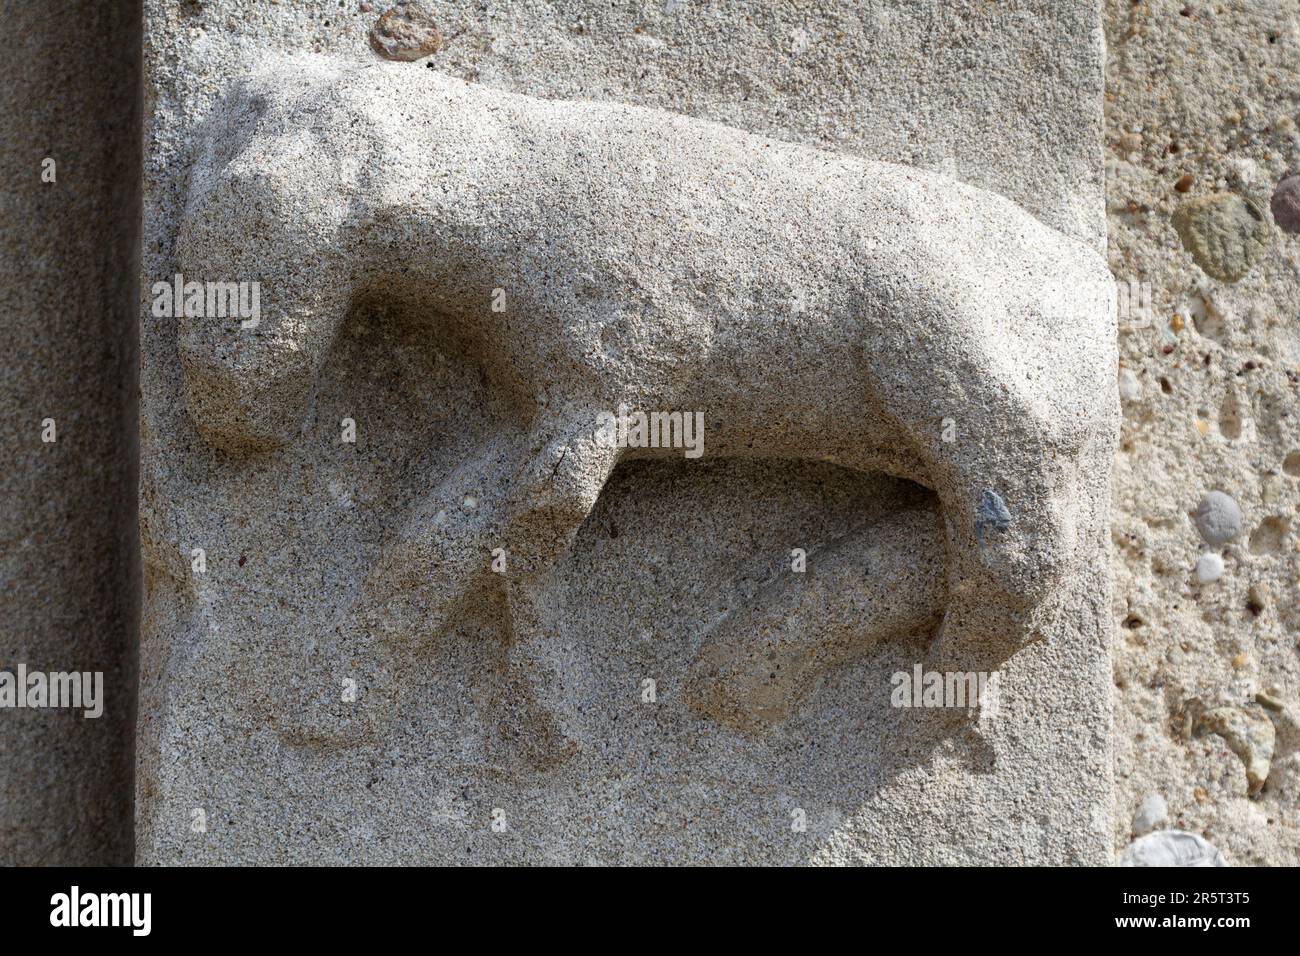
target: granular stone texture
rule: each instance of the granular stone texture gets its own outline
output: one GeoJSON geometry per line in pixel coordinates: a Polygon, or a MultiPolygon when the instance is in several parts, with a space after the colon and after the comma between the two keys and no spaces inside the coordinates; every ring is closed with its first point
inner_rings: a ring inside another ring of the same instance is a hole
{"type": "Polygon", "coordinates": [[[1256,795],[1263,788],[1268,778],[1275,745],[1276,733],[1273,723],[1263,708],[1257,707],[1249,708],[1221,707],[1201,715],[1198,722],[1199,731],[1219,734],[1242,762],[1245,772],[1248,795],[1256,795]]]}

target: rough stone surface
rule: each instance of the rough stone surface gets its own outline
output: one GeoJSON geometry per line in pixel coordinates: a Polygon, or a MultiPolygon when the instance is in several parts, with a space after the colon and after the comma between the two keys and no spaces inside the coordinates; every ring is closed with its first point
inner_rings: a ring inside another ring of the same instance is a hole
{"type": "Polygon", "coordinates": [[[1264,786],[1269,774],[1276,736],[1272,720],[1259,708],[1220,707],[1205,713],[1199,719],[1199,729],[1203,732],[1219,734],[1241,761],[1245,772],[1248,795],[1256,795],[1264,786]]]}
{"type": "MultiPolygon", "coordinates": [[[[1248,707],[1261,695],[1293,708],[1300,699],[1300,557],[1296,533],[1300,502],[1300,242],[1270,224],[1273,238],[1249,275],[1232,285],[1207,278],[1185,253],[1170,219],[1184,197],[1174,186],[1187,173],[1196,178],[1187,196],[1234,191],[1266,210],[1278,182],[1300,166],[1295,76],[1300,75],[1300,23],[1291,0],[1228,0],[1212,3],[1107,1],[1107,161],[1111,267],[1118,281],[1147,284],[1152,315],[1145,322],[1121,315],[1120,360],[1145,387],[1142,401],[1125,404],[1112,514],[1118,634],[1115,650],[1116,773],[1118,806],[1133,806],[1152,791],[1166,796],[1174,825],[1209,838],[1237,865],[1300,865],[1300,740],[1282,723],[1266,787],[1249,797],[1241,759],[1217,736],[1195,734],[1189,704],[1248,707]],[[1205,546],[1190,515],[1206,490],[1218,488],[1235,498],[1246,520],[1242,535],[1221,549],[1226,572],[1209,588],[1198,583],[1193,568],[1205,546]]],[[[1114,834],[1117,853],[1129,842],[1127,820],[1114,834]]]]}
{"type": "Polygon", "coordinates": [[[1198,835],[1180,830],[1161,830],[1138,838],[1125,849],[1120,859],[1120,865],[1127,867],[1224,867],[1229,864],[1218,849],[1198,835]]]}
{"type": "Polygon", "coordinates": [[[0,389],[0,502],[0,670],[103,672],[105,711],[96,720],[55,709],[0,709],[0,865],[105,865],[131,862],[131,731],[138,582],[135,507],[135,284],[139,261],[139,13],[126,4],[56,0],[39,4],[6,4],[0,91],[3,149],[0,154],[0,353],[5,356],[0,389]],[[55,442],[43,442],[44,420],[53,418],[55,442]],[[42,180],[46,159],[53,159],[53,182],[42,180]]]}
{"type": "Polygon", "coordinates": [[[1032,3],[993,13],[983,4],[744,6],[634,16],[576,5],[540,20],[523,4],[481,18],[428,5],[456,37],[437,64],[358,67],[366,23],[321,19],[322,4],[180,6],[151,3],[145,277],[263,281],[261,324],[145,318],[143,523],[148,617],[143,640],[139,840],[145,862],[325,861],[1098,862],[1110,824],[1104,550],[1106,474],[1115,391],[1094,167],[1100,45],[1094,9],[1032,3]],[[632,406],[704,410],[707,460],[608,454],[593,438],[593,415],[626,397],[632,406]],[[891,676],[921,662],[1002,668],[999,717],[889,707],[891,676]],[[976,509],[989,491],[1006,504],[979,543],[976,509]],[[764,680],[756,645],[791,667],[764,680]],[[508,569],[494,578],[485,553],[499,540],[508,569]],[[807,552],[809,577],[791,574],[791,551],[807,552]],[[270,65],[241,85],[239,63],[270,65]],[[959,430],[954,449],[941,436],[948,416],[959,430]],[[937,652],[926,623],[945,619],[937,652]]]}

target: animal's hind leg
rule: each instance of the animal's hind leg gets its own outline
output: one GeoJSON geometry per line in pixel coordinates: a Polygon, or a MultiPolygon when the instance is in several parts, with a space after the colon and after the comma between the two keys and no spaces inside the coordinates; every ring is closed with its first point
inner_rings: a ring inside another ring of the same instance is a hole
{"type": "Polygon", "coordinates": [[[797,573],[784,571],[763,587],[753,599],[716,622],[705,635],[685,686],[685,701],[693,710],[740,730],[759,731],[786,718],[810,692],[822,675],[869,652],[883,641],[931,629],[943,605],[942,529],[929,496],[900,496],[882,481],[881,506],[866,523],[808,555],[807,569],[797,573]]]}

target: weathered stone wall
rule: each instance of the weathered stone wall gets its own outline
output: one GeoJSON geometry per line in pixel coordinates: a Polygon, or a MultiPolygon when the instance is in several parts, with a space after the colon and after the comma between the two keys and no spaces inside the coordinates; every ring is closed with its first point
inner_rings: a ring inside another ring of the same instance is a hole
{"type": "Polygon", "coordinates": [[[1114,547],[1116,577],[1117,846],[1129,841],[1136,808],[1153,795],[1164,799],[1169,823],[1210,838],[1234,865],[1295,865],[1300,859],[1300,525],[1300,236],[1283,230],[1269,206],[1286,173],[1300,169],[1300,10],[1292,0],[1226,0],[1217,3],[1109,0],[1105,14],[1109,45],[1107,154],[1111,270],[1137,290],[1130,316],[1121,316],[1120,350],[1123,433],[1116,464],[1114,547]],[[1223,248],[1240,250],[1227,269],[1209,266],[1236,281],[1211,276],[1184,246],[1174,223],[1193,209],[1244,209],[1245,199],[1263,215],[1240,220],[1245,235],[1263,235],[1263,247],[1229,241],[1223,248]],[[1194,517],[1203,498],[1216,490],[1232,497],[1239,511],[1228,538],[1202,535],[1194,517]]]}

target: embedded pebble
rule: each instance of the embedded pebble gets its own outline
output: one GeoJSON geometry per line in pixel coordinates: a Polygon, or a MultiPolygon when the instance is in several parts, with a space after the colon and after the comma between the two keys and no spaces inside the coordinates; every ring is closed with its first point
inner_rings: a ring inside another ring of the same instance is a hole
{"type": "Polygon", "coordinates": [[[1142,836],[1164,826],[1168,821],[1168,808],[1165,800],[1159,794],[1153,794],[1146,797],[1138,807],[1133,818],[1132,829],[1135,836],[1142,836]]]}
{"type": "Polygon", "coordinates": [[[1274,219],[1282,230],[1291,234],[1300,234],[1300,173],[1283,178],[1272,195],[1271,208],[1274,219]]]}
{"type": "Polygon", "coordinates": [[[1236,282],[1247,275],[1268,244],[1268,229],[1263,214],[1249,201],[1233,193],[1218,193],[1183,201],[1173,216],[1173,224],[1184,246],[1199,267],[1212,278],[1229,283],[1236,282]]]}
{"type": "Polygon", "coordinates": [[[1208,493],[1202,498],[1195,516],[1195,523],[1204,540],[1213,547],[1221,546],[1236,538],[1242,532],[1243,518],[1240,508],[1233,498],[1223,492],[1215,490],[1208,493]]]}
{"type": "Polygon", "coordinates": [[[1120,370],[1118,378],[1118,388],[1121,399],[1130,402],[1139,400],[1142,396],[1142,386],[1136,375],[1129,369],[1125,368],[1120,370]]]}
{"type": "Polygon", "coordinates": [[[1009,528],[1012,516],[1003,499],[995,492],[986,489],[983,493],[980,501],[977,506],[975,528],[981,548],[984,544],[983,533],[985,528],[991,528],[1000,532],[1005,532],[1009,528]]]}
{"type": "Polygon", "coordinates": [[[1248,795],[1255,795],[1261,790],[1270,772],[1276,734],[1272,721],[1258,708],[1244,709],[1233,707],[1220,707],[1202,714],[1198,722],[1198,732],[1219,734],[1244,765],[1248,787],[1248,795]]]}
{"type": "Polygon", "coordinates": [[[1225,867],[1229,864],[1217,848],[1198,835],[1183,830],[1160,830],[1138,838],[1126,848],[1120,858],[1119,865],[1125,867],[1225,867]]]}
{"type": "Polygon", "coordinates": [[[1208,552],[1201,555],[1196,564],[1195,570],[1198,581],[1203,584],[1213,583],[1221,577],[1225,569],[1224,561],[1220,555],[1212,552],[1208,552]]]}
{"type": "Polygon", "coordinates": [[[1255,698],[1256,702],[1269,709],[1276,712],[1282,713],[1286,711],[1286,705],[1277,694],[1267,690],[1261,690],[1256,693],[1255,698]]]}
{"type": "Polygon", "coordinates": [[[431,55],[441,48],[443,40],[441,33],[431,14],[418,3],[410,2],[397,4],[382,15],[369,32],[370,47],[380,56],[394,61],[414,61],[431,55]]]}

